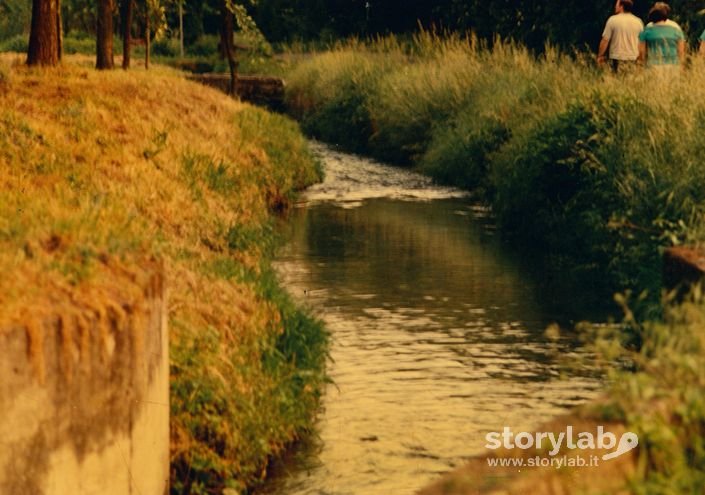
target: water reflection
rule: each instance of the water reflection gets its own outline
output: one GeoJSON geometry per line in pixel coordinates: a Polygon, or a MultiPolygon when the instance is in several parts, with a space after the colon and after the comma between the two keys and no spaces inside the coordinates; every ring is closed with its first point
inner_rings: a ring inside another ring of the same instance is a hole
{"type": "Polygon", "coordinates": [[[329,372],[335,383],[327,388],[315,438],[311,438],[281,466],[263,493],[290,494],[370,495],[411,493],[483,449],[485,433],[507,426],[529,429],[594,395],[599,383],[586,371],[573,371],[569,379],[558,379],[561,368],[557,358],[578,352],[570,334],[557,342],[547,340],[543,331],[555,316],[545,312],[540,289],[523,273],[520,261],[505,251],[474,206],[449,190],[431,190],[430,196],[447,198],[430,201],[422,193],[432,187],[426,182],[411,195],[402,177],[389,178],[395,199],[372,199],[380,196],[361,193],[361,189],[376,190],[356,175],[358,187],[343,179],[359,170],[345,171],[345,155],[337,155],[341,169],[310,194],[313,204],[296,212],[289,225],[291,239],[277,265],[288,288],[324,319],[333,336],[329,372]],[[320,200],[323,189],[327,199],[320,200]]]}

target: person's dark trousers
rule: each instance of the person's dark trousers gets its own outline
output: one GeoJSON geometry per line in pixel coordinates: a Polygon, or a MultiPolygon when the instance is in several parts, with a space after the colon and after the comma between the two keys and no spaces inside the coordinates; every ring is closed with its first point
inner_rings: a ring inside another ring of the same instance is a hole
{"type": "Polygon", "coordinates": [[[610,62],[610,66],[613,73],[618,74],[630,73],[635,71],[638,65],[636,60],[632,61],[611,59],[610,62]]]}

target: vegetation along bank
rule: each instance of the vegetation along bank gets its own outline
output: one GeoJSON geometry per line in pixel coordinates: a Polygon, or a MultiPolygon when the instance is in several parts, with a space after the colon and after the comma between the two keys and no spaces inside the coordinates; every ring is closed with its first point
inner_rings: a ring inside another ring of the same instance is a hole
{"type": "Polygon", "coordinates": [[[227,487],[240,491],[262,479],[268,458],[278,453],[307,428],[314,413],[322,384],[326,335],[319,323],[297,308],[277,284],[269,263],[275,241],[273,228],[279,215],[286,211],[297,190],[320,179],[320,172],[295,122],[235,101],[220,93],[185,80],[181,74],[164,68],[126,72],[96,72],[91,58],[69,57],[60,68],[29,69],[11,54],[0,57],[0,203],[0,322],[15,321],[32,308],[51,310],[55,294],[70,294],[72,300],[92,301],[95,311],[119,314],[118,306],[111,303],[117,266],[129,273],[151,259],[164,264],[169,302],[171,369],[171,493],[212,493],[227,487]]]}
{"type": "Polygon", "coordinates": [[[701,237],[700,219],[705,205],[705,167],[700,163],[704,145],[705,69],[698,61],[682,76],[660,80],[648,71],[618,79],[550,49],[538,58],[520,46],[498,42],[490,49],[471,39],[443,38],[421,33],[409,44],[387,37],[370,44],[347,43],[300,61],[287,76],[287,105],[310,135],[344,148],[419,169],[442,182],[477,191],[479,197],[492,205],[502,232],[548,261],[569,279],[576,279],[594,290],[648,289],[653,297],[660,293],[660,247],[698,241],[701,237]]]}

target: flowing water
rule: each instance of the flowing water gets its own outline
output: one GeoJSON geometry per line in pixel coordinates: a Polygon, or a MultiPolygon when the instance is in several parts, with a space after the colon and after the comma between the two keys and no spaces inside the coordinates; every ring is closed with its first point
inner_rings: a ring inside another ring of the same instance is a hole
{"type": "Polygon", "coordinates": [[[486,208],[478,207],[460,191],[436,186],[421,176],[314,145],[326,168],[326,181],[309,189],[289,222],[290,241],[275,263],[287,288],[324,320],[332,335],[329,373],[334,383],[325,392],[315,434],[276,466],[263,493],[281,495],[368,495],[411,494],[468,457],[483,452],[486,433],[509,426],[516,431],[533,428],[572,407],[596,396],[600,383],[589,369],[566,367],[564,362],[581,355],[574,333],[562,332],[559,339],[547,339],[545,329],[551,322],[566,320],[559,303],[553,300],[516,250],[509,249],[498,240],[486,208]]]}

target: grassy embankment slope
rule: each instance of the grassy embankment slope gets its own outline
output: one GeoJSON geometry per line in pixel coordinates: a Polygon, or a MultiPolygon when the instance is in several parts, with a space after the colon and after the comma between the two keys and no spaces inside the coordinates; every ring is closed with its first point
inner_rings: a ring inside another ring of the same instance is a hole
{"type": "MultiPolygon", "coordinates": [[[[656,305],[660,289],[661,248],[678,243],[701,243],[705,196],[705,68],[697,59],[684,74],[658,79],[649,71],[618,79],[549,50],[538,59],[520,47],[498,42],[491,51],[469,40],[421,35],[409,46],[387,38],[368,44],[352,42],[302,61],[287,75],[289,108],[310,135],[346,148],[419,169],[441,181],[477,191],[479,198],[491,204],[503,234],[520,244],[524,253],[536,252],[540,258],[548,258],[559,278],[578,280],[587,291],[631,289],[637,294],[646,289],[657,321],[647,322],[626,307],[639,305],[637,298],[625,298],[626,322],[616,333],[603,328],[588,340],[595,343],[611,378],[606,401],[586,414],[590,419],[622,423],[640,435],[639,459],[628,490],[637,493],[701,493],[705,486],[705,340],[702,302],[698,299],[681,307],[656,305]]],[[[484,493],[473,469],[439,485],[452,493],[484,493]]]]}
{"type": "Polygon", "coordinates": [[[19,57],[5,56],[0,59],[0,267],[0,320],[30,324],[35,313],[64,312],[76,321],[124,317],[114,297],[123,274],[136,273],[144,263],[163,263],[168,287],[171,360],[172,492],[202,493],[227,486],[239,490],[260,480],[268,457],[276,454],[309,424],[322,382],[326,335],[319,324],[297,309],[277,285],[268,264],[274,244],[273,213],[286,210],[296,190],[320,179],[320,173],[295,123],[230,99],[213,90],[185,81],[181,75],[170,70],[97,72],[71,61],[53,70],[30,70],[18,63],[19,57]],[[56,308],[57,294],[67,295],[73,304],[56,308]]]}

